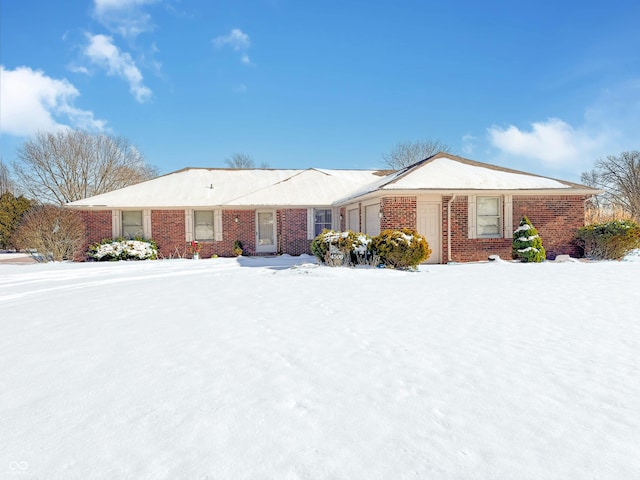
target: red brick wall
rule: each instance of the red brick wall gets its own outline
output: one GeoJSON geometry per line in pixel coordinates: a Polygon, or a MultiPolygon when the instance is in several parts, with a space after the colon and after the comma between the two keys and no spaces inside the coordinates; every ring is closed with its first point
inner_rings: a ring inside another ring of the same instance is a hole
{"type": "Polygon", "coordinates": [[[282,209],[277,211],[278,252],[292,255],[311,254],[310,248],[311,240],[307,240],[307,209],[282,209]]]}
{"type": "Polygon", "coordinates": [[[386,229],[417,228],[417,201],[416,197],[385,197],[380,200],[380,210],[382,214],[380,221],[380,227],[381,231],[386,229]]]}
{"type": "Polygon", "coordinates": [[[86,211],[78,211],[77,213],[85,224],[87,235],[87,242],[90,243],[100,242],[103,240],[112,238],[112,216],[111,211],[86,211]]]}
{"type": "Polygon", "coordinates": [[[157,244],[159,248],[159,256],[166,258],[172,257],[185,256],[187,252],[187,247],[185,237],[185,210],[151,210],[151,237],[157,244]]]}
{"type": "Polygon", "coordinates": [[[255,217],[255,210],[222,210],[223,236],[222,242],[215,242],[213,246],[215,251],[211,252],[221,256],[235,256],[233,252],[233,247],[236,240],[238,240],[242,243],[244,255],[255,255],[255,234],[256,230],[255,217]]]}
{"type": "Polygon", "coordinates": [[[515,230],[519,224],[522,217],[526,215],[538,231],[549,259],[553,259],[559,254],[568,254],[574,257],[582,256],[582,251],[577,245],[574,240],[576,230],[584,225],[585,212],[584,205],[585,196],[553,196],[545,197],[523,196],[513,196],[513,229],[515,230]]]}
{"type": "MultiPolygon", "coordinates": [[[[584,196],[578,196],[513,196],[513,217],[512,232],[517,228],[523,215],[527,215],[539,232],[547,253],[547,258],[553,260],[558,254],[569,254],[575,257],[581,255],[581,251],[573,241],[576,229],[584,225],[584,196]]],[[[485,261],[489,255],[496,254],[505,259],[512,259],[512,238],[494,238],[468,239],[467,204],[467,196],[458,196],[452,204],[451,233],[451,257],[454,262],[485,261]]],[[[448,261],[448,243],[447,204],[451,197],[443,197],[442,210],[443,228],[443,262],[448,261]]]]}

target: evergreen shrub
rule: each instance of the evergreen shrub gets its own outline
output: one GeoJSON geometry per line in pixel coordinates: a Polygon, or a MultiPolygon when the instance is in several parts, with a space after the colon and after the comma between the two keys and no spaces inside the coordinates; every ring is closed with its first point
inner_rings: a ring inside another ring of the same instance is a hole
{"type": "Polygon", "coordinates": [[[401,230],[384,230],[379,235],[372,238],[371,245],[372,250],[379,256],[381,263],[388,267],[402,269],[415,269],[417,265],[426,260],[432,252],[425,238],[416,231],[412,229],[405,228],[401,230]]]}
{"type": "Polygon", "coordinates": [[[632,250],[640,248],[640,226],[635,222],[628,220],[617,220],[609,222],[594,224],[583,227],[578,230],[576,236],[579,243],[583,249],[586,256],[599,260],[610,259],[619,260],[632,250]]]}
{"type": "Polygon", "coordinates": [[[512,255],[514,259],[519,259],[523,262],[534,262],[538,263],[546,260],[546,254],[541,237],[539,235],[537,230],[526,216],[523,216],[518,228],[514,231],[512,246],[512,255]]]}
{"type": "Polygon", "coordinates": [[[88,256],[93,259],[99,261],[139,260],[157,260],[158,250],[157,244],[153,240],[136,237],[135,239],[129,240],[121,238],[104,240],[101,242],[93,244],[89,248],[88,256]]]}
{"type": "Polygon", "coordinates": [[[350,230],[342,232],[324,229],[319,235],[315,237],[311,244],[311,251],[321,263],[332,266],[344,266],[371,264],[376,263],[376,260],[372,254],[370,247],[371,243],[371,237],[362,233],[357,233],[350,230]]]}

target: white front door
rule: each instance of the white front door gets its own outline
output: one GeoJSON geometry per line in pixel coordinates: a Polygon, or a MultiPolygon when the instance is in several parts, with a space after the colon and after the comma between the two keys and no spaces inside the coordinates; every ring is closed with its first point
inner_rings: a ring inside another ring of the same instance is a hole
{"type": "Polygon", "coordinates": [[[256,211],[256,252],[265,253],[275,253],[277,248],[276,241],[276,218],[275,211],[256,211]]]}
{"type": "Polygon", "coordinates": [[[348,229],[353,231],[355,232],[359,232],[361,231],[359,223],[359,211],[357,208],[355,209],[348,210],[348,229]]]}
{"type": "Polygon", "coordinates": [[[426,263],[436,264],[441,262],[441,222],[440,218],[441,214],[441,204],[429,202],[417,202],[417,229],[419,233],[423,235],[426,239],[432,252],[426,263]]]}

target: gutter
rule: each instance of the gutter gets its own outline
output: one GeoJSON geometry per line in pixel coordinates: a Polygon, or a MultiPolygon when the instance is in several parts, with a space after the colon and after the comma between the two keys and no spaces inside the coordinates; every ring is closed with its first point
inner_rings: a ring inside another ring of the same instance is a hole
{"type": "Polygon", "coordinates": [[[448,250],[447,249],[448,255],[448,262],[450,263],[452,262],[451,251],[451,207],[452,203],[456,198],[457,194],[453,194],[451,198],[447,203],[447,238],[448,242],[447,246],[448,250]]]}

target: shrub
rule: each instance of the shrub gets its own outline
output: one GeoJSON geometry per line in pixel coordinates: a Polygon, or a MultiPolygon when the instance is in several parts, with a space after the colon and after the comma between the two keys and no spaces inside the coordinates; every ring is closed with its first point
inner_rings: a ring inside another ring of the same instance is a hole
{"type": "Polygon", "coordinates": [[[595,259],[615,259],[619,260],[631,251],[640,247],[640,226],[635,222],[628,220],[617,220],[609,222],[589,225],[579,229],[576,236],[584,251],[585,255],[595,259]]]}
{"type": "Polygon", "coordinates": [[[0,248],[6,248],[12,246],[11,237],[18,227],[24,214],[32,207],[33,202],[23,196],[15,197],[12,193],[7,191],[0,196],[0,248]]]}
{"type": "Polygon", "coordinates": [[[512,245],[512,255],[514,259],[518,258],[523,262],[534,262],[538,263],[546,260],[546,254],[541,237],[539,235],[537,230],[526,216],[523,216],[519,226],[514,233],[512,245]]]}
{"type": "Polygon", "coordinates": [[[98,261],[140,260],[157,260],[158,250],[157,244],[152,240],[148,240],[140,238],[136,238],[132,240],[127,240],[122,238],[103,240],[102,242],[93,244],[89,248],[88,256],[98,261]]]}
{"type": "Polygon", "coordinates": [[[321,263],[332,266],[374,264],[376,261],[371,252],[371,239],[368,235],[351,231],[339,232],[325,229],[311,242],[311,250],[321,263]]]}
{"type": "Polygon", "coordinates": [[[82,257],[83,246],[86,240],[84,223],[76,213],[70,210],[51,205],[41,205],[31,209],[24,214],[19,226],[12,237],[12,243],[19,249],[26,249],[37,252],[37,259],[44,262],[51,261],[76,260],[82,257]]]}
{"type": "Polygon", "coordinates": [[[405,228],[401,230],[385,230],[378,235],[372,238],[372,250],[380,257],[380,261],[386,266],[393,268],[406,269],[415,269],[417,265],[426,260],[430,256],[431,251],[425,238],[416,231],[412,229],[405,228]]]}
{"type": "Polygon", "coordinates": [[[233,253],[237,256],[241,256],[243,253],[243,246],[241,241],[239,240],[235,240],[237,241],[234,241],[233,249],[233,253]]]}

